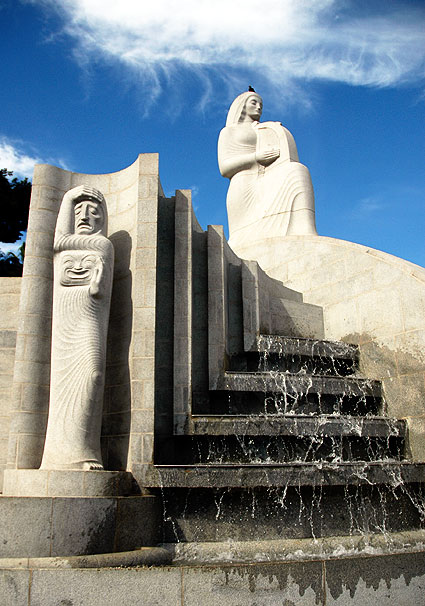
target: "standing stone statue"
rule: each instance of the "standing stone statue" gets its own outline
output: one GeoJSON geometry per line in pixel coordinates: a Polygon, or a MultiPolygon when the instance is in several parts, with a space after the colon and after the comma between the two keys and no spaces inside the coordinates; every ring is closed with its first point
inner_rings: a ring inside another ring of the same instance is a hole
{"type": "Polygon", "coordinates": [[[41,469],[103,470],[100,443],[106,356],[106,346],[113,272],[114,254],[112,243],[107,238],[107,212],[105,200],[101,192],[91,187],[79,186],[67,192],[62,201],[57,221],[54,242],[54,279],[50,400],[47,430],[41,469]]]}
{"type": "Polygon", "coordinates": [[[229,244],[236,250],[256,240],[284,235],[316,235],[313,186],[308,168],[299,162],[295,142],[291,133],[278,122],[269,122],[259,123],[263,105],[261,97],[254,92],[245,92],[238,96],[233,102],[229,110],[225,127],[220,134],[218,144],[218,161],[221,174],[230,179],[227,202],[229,229],[229,244]]]}

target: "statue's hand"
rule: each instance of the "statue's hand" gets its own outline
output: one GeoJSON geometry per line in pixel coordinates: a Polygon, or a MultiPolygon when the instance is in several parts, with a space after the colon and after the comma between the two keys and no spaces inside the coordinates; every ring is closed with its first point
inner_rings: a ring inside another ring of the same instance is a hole
{"type": "Polygon", "coordinates": [[[69,190],[65,195],[63,199],[72,202],[76,202],[83,199],[90,199],[98,201],[101,201],[98,190],[94,188],[90,187],[86,185],[81,185],[69,190]]]}
{"type": "Polygon", "coordinates": [[[103,274],[104,269],[103,262],[101,258],[99,258],[94,268],[93,272],[93,276],[90,284],[89,291],[90,295],[94,297],[99,297],[101,294],[101,282],[103,274]]]}
{"type": "Polygon", "coordinates": [[[273,163],[280,155],[280,151],[277,149],[272,149],[263,151],[256,153],[256,159],[258,163],[267,166],[273,163]]]}

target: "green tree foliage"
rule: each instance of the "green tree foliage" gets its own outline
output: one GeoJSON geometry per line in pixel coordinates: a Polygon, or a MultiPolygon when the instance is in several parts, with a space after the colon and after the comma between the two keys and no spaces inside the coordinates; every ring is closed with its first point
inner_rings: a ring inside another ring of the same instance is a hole
{"type": "MultiPolygon", "coordinates": [[[[9,179],[14,174],[6,169],[0,169],[0,242],[8,243],[12,243],[16,242],[27,228],[31,190],[31,184],[27,179],[19,180],[17,178],[9,179]]],[[[9,277],[22,275],[23,262],[25,251],[25,243],[23,243],[19,249],[18,254],[11,252],[5,252],[0,251],[0,276],[4,276],[9,277]]]]}
{"type": "Polygon", "coordinates": [[[0,241],[7,243],[15,243],[21,236],[21,232],[25,231],[27,227],[31,190],[31,184],[27,179],[19,180],[15,178],[8,180],[14,174],[6,169],[0,169],[0,241]]]}

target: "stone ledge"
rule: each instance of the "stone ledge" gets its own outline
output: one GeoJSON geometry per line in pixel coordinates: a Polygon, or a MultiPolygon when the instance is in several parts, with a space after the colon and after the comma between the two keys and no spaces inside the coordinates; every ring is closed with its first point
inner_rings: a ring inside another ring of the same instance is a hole
{"type": "Polygon", "coordinates": [[[127,495],[134,493],[133,484],[133,477],[130,472],[120,471],[94,471],[60,470],[20,469],[7,469],[4,473],[3,495],[21,497],[101,497],[127,495]]]}
{"type": "Polygon", "coordinates": [[[384,417],[356,417],[344,415],[270,415],[247,415],[221,416],[207,415],[203,416],[191,415],[191,434],[195,435],[226,436],[233,435],[248,436],[337,436],[372,437],[397,437],[405,439],[406,435],[406,420],[396,420],[384,417]]]}
{"type": "Polygon", "coordinates": [[[358,360],[359,354],[359,347],[355,345],[339,341],[332,341],[302,338],[297,338],[278,335],[260,335],[257,340],[257,347],[256,351],[271,353],[276,353],[285,356],[292,355],[326,357],[358,360]]]}
{"type": "Polygon", "coordinates": [[[199,605],[218,606],[288,604],[303,606],[378,604],[416,605],[423,604],[423,590],[425,579],[425,552],[408,551],[394,555],[344,557],[327,560],[319,557],[314,561],[294,561],[235,564],[229,561],[225,564],[192,566],[180,565],[150,568],[48,569],[39,568],[25,569],[4,568],[0,570],[0,598],[2,605],[53,606],[60,604],[83,604],[87,606],[132,606],[139,603],[164,606],[199,605]]]}
{"type": "Polygon", "coordinates": [[[44,569],[95,568],[120,567],[159,566],[170,564],[172,560],[172,554],[170,549],[166,549],[162,547],[142,547],[139,549],[122,552],[62,557],[14,558],[0,558],[0,569],[35,569],[40,568],[44,569]]]}
{"type": "Polygon", "coordinates": [[[217,384],[217,390],[250,392],[250,391],[293,394],[310,394],[315,393],[335,395],[381,397],[382,393],[380,381],[351,377],[341,377],[313,375],[299,375],[282,372],[276,372],[272,374],[265,372],[238,372],[226,371],[217,384]]]}
{"type": "Polygon", "coordinates": [[[423,552],[425,548],[425,530],[419,530],[381,534],[367,533],[361,535],[290,539],[239,541],[193,542],[163,543],[162,546],[171,554],[174,565],[207,565],[287,561],[301,561],[322,559],[337,559],[353,557],[405,553],[423,552]]]}
{"type": "Polygon", "coordinates": [[[186,465],[176,466],[168,465],[147,466],[143,470],[139,481],[146,487],[218,488],[240,488],[302,486],[332,486],[383,484],[394,486],[400,483],[425,483],[425,464],[406,462],[381,462],[329,463],[308,463],[258,464],[186,465]]]}

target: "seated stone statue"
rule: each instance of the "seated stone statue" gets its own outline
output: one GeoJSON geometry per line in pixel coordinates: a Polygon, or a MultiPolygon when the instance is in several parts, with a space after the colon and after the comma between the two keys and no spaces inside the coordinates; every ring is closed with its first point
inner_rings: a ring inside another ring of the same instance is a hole
{"type": "Polygon", "coordinates": [[[41,469],[103,469],[100,446],[106,355],[106,347],[114,258],[113,245],[106,237],[107,227],[107,211],[104,196],[97,190],[83,185],[67,191],[63,199],[58,216],[54,240],[54,278],[50,399],[47,431],[41,469]]]}
{"type": "Polygon", "coordinates": [[[261,97],[254,92],[245,92],[238,96],[233,102],[229,110],[225,127],[220,134],[218,144],[218,161],[221,174],[230,179],[227,200],[227,207],[229,227],[229,243],[236,251],[253,241],[277,236],[317,234],[315,224],[314,195],[310,174],[307,168],[299,162],[295,142],[290,132],[278,122],[269,122],[259,123],[263,106],[261,97]]]}

